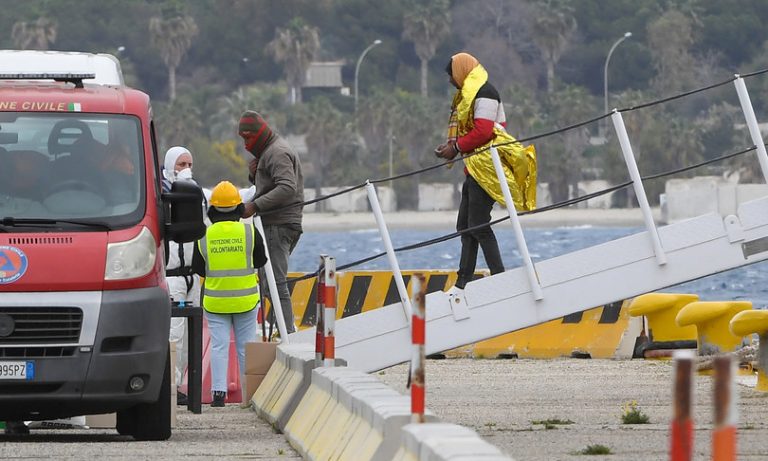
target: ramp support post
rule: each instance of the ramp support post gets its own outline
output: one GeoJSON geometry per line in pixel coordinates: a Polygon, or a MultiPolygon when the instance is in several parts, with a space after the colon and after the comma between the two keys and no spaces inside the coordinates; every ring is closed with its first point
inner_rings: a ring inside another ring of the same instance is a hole
{"type": "Polygon", "coordinates": [[[510,218],[517,243],[526,271],[533,295],[535,300],[539,300],[543,299],[543,292],[532,260],[529,253],[527,245],[512,197],[496,147],[491,147],[490,150],[495,170],[498,177],[508,213],[510,218]]]}
{"type": "Polygon", "coordinates": [[[721,355],[714,358],[714,416],[712,436],[712,461],[735,461],[737,457],[737,425],[737,409],[735,385],[734,379],[735,375],[735,363],[729,355],[721,355]]]}
{"type": "Polygon", "coordinates": [[[325,268],[324,264],[326,255],[321,254],[321,259],[320,266],[317,273],[316,305],[315,334],[315,367],[321,367],[324,361],[325,331],[324,321],[325,313],[325,304],[324,297],[326,293],[325,284],[325,268]]]}
{"type": "Polygon", "coordinates": [[[693,390],[693,383],[694,353],[688,350],[677,350],[674,355],[673,416],[670,433],[670,461],[691,461],[693,457],[694,426],[692,416],[693,390]]]}
{"type": "Polygon", "coordinates": [[[412,354],[410,366],[411,410],[411,423],[425,423],[425,361],[426,309],[426,285],[424,275],[420,273],[414,275],[412,288],[414,310],[411,324],[412,336],[412,354]]]}
{"type": "Polygon", "coordinates": [[[741,107],[744,114],[751,138],[756,148],[758,159],[764,178],[768,184],[768,154],[759,127],[747,89],[743,79],[736,73],[734,82],[737,91],[741,107]]]}
{"type": "Polygon", "coordinates": [[[653,246],[658,265],[664,265],[667,261],[666,254],[661,244],[659,235],[653,218],[652,211],[647,198],[626,129],[621,113],[614,109],[612,116],[612,120],[620,143],[621,149],[633,183],[633,188],[641,210],[643,214],[644,221],[653,246]]]}
{"type": "MultiPolygon", "coordinates": [[[[265,243],[264,248],[268,263],[264,267],[267,279],[270,295],[271,306],[277,322],[282,344],[290,344],[289,340],[281,303],[278,293],[277,285],[271,263],[271,258],[269,254],[268,246],[265,243]]],[[[261,217],[256,215],[253,219],[254,225],[264,238],[266,239],[261,217]]],[[[283,280],[279,283],[287,283],[287,280],[283,280]]]]}
{"type": "Polygon", "coordinates": [[[372,211],[376,220],[385,249],[393,274],[405,315],[406,321],[409,321],[413,311],[403,279],[391,240],[383,215],[374,185],[370,181],[366,181],[366,187],[368,196],[372,211]]]}
{"type": "Polygon", "coordinates": [[[334,334],[337,303],[337,298],[336,267],[335,258],[331,256],[323,255],[323,270],[322,275],[324,279],[324,290],[323,301],[324,305],[323,326],[324,336],[323,353],[324,367],[333,367],[335,364],[335,339],[334,334]]]}

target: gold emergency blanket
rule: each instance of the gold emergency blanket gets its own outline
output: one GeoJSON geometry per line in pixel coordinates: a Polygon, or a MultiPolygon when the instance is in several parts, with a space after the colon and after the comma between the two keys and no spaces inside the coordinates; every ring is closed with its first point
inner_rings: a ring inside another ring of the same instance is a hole
{"type": "MultiPolygon", "coordinates": [[[[463,160],[469,173],[494,200],[504,206],[505,202],[491,156],[490,147],[495,146],[499,154],[506,179],[517,211],[526,211],[534,209],[536,205],[536,153],[533,145],[524,146],[508,133],[497,123],[493,128],[494,135],[493,139],[473,152],[483,151],[478,154],[466,153],[463,160]]],[[[475,97],[481,86],[487,82],[488,74],[482,65],[477,65],[467,76],[461,89],[457,91],[452,104],[452,118],[449,129],[449,139],[467,134],[473,127],[475,97]]]]}

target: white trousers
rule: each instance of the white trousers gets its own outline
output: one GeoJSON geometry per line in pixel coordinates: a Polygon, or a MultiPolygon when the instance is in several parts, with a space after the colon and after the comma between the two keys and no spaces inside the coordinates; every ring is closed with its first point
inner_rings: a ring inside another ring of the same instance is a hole
{"type": "MultiPolygon", "coordinates": [[[[177,386],[181,384],[182,379],[188,363],[188,331],[186,318],[180,317],[172,317],[170,325],[169,341],[176,344],[176,362],[175,375],[177,386]]],[[[179,302],[184,301],[187,305],[200,307],[200,294],[201,290],[200,277],[197,275],[193,275],[193,284],[189,292],[184,277],[167,277],[170,297],[173,302],[179,302]]]]}

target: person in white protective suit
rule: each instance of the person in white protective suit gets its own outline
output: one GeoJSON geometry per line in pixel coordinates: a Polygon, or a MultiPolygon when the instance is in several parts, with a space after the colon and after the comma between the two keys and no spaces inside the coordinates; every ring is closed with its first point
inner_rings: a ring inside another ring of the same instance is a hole
{"type": "MultiPolygon", "coordinates": [[[[181,245],[174,241],[168,241],[169,254],[167,258],[166,275],[171,301],[181,306],[200,306],[201,281],[199,276],[191,272],[192,257],[195,242],[188,242],[181,245]]],[[[163,179],[163,191],[170,191],[172,184],[177,181],[188,181],[195,182],[192,176],[193,156],[187,148],[179,146],[174,146],[167,150],[164,161],[163,179]]],[[[181,383],[188,359],[187,323],[184,317],[172,317],[170,326],[169,341],[176,344],[176,361],[175,376],[177,385],[181,383]]],[[[185,406],[187,395],[177,391],[177,403],[185,406]]],[[[203,203],[204,211],[207,204],[203,203]]]]}

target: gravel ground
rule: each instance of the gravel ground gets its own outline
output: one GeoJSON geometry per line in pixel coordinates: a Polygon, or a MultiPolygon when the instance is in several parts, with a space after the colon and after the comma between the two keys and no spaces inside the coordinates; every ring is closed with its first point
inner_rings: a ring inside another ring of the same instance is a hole
{"type": "Polygon", "coordinates": [[[72,459],[93,460],[99,458],[121,460],[165,460],[216,459],[301,460],[300,456],[292,449],[282,434],[278,434],[265,422],[259,419],[253,411],[240,409],[238,403],[221,408],[214,408],[204,405],[202,415],[195,415],[186,411],[179,411],[177,425],[170,440],[163,442],[134,442],[129,438],[118,435],[114,430],[101,429],[81,430],[32,430],[29,436],[5,436],[0,434],[0,459],[7,460],[53,459],[57,460],[72,459]]]}
{"type": "MultiPolygon", "coordinates": [[[[668,460],[668,425],[671,413],[672,366],[667,361],[559,360],[492,360],[449,359],[427,361],[427,407],[443,420],[472,428],[488,441],[516,460],[542,461],[603,459],[612,461],[668,460]],[[622,405],[636,400],[641,411],[649,416],[651,424],[627,425],[621,423],[622,405]],[[588,446],[598,444],[610,448],[612,455],[607,457],[576,454],[588,446]],[[573,422],[548,429],[532,422],[551,419],[573,422]]],[[[208,459],[243,459],[296,460],[300,459],[281,434],[277,434],[251,411],[229,405],[221,410],[204,406],[202,416],[180,411],[177,426],[170,441],[150,443],[133,442],[111,430],[71,430],[63,431],[33,430],[31,436],[13,437],[0,435],[0,459],[158,459],[169,460],[208,459]]],[[[768,394],[759,393],[745,386],[739,386],[739,460],[768,460],[768,394]]],[[[711,377],[696,377],[695,401],[695,460],[710,460],[711,400],[711,377]]],[[[407,365],[400,365],[380,372],[378,378],[406,395],[407,365]]]]}
{"type": "MultiPolygon", "coordinates": [[[[428,361],[426,367],[427,407],[445,421],[473,428],[485,439],[516,460],[542,461],[603,459],[612,461],[625,460],[668,460],[668,430],[672,409],[672,367],[669,361],[564,360],[489,360],[449,359],[428,361]],[[636,425],[621,424],[622,405],[635,400],[641,411],[650,417],[650,424],[636,425]],[[586,456],[577,453],[588,445],[606,445],[612,452],[611,456],[586,456]],[[557,425],[552,430],[531,422],[548,419],[570,420],[573,424],[557,425]]],[[[768,395],[739,385],[739,418],[738,451],[740,460],[768,460],[768,395]]],[[[712,418],[712,377],[698,376],[695,381],[695,459],[710,459],[710,434],[712,418]]],[[[380,372],[378,377],[400,392],[406,393],[407,366],[401,365],[380,372]]]]}

